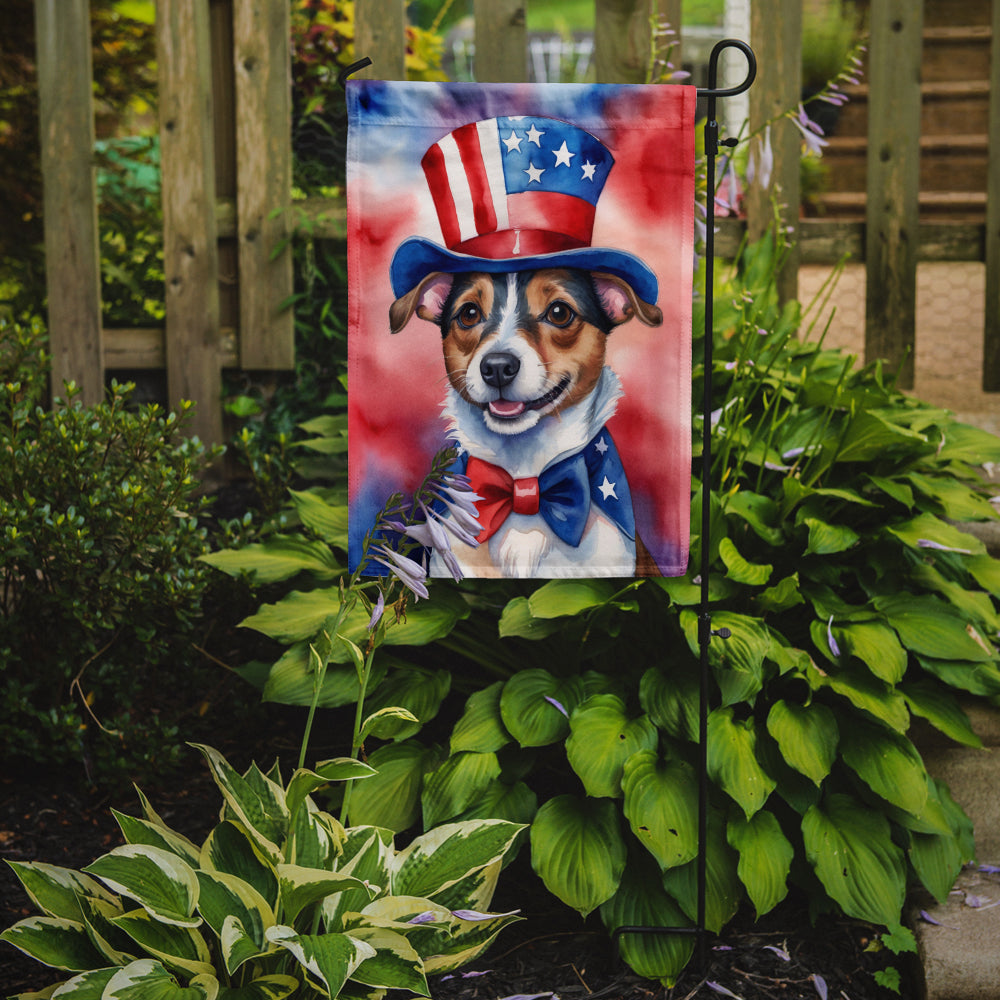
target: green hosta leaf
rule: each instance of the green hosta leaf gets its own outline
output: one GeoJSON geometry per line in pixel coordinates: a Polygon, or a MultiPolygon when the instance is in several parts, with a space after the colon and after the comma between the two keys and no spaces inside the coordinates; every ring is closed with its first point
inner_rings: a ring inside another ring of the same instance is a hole
{"type": "Polygon", "coordinates": [[[451,886],[475,872],[499,862],[510,848],[522,827],[502,820],[477,820],[443,825],[418,836],[393,860],[392,893],[419,896],[433,899],[451,886]]]}
{"type": "Polygon", "coordinates": [[[463,820],[496,818],[515,823],[527,825],[531,823],[537,811],[538,806],[536,794],[523,782],[519,781],[509,785],[502,780],[497,780],[490,783],[472,803],[456,819],[463,820]]]}
{"type": "Polygon", "coordinates": [[[943,516],[953,521],[994,520],[996,513],[987,499],[953,477],[941,476],[927,476],[917,473],[910,473],[905,477],[919,492],[939,505],[943,516]]]}
{"type": "Polygon", "coordinates": [[[839,732],[834,714],[827,706],[814,702],[804,706],[778,699],[773,705],[767,718],[767,729],[780,747],[782,756],[789,765],[808,777],[818,786],[829,773],[835,760],[839,736],[839,732]]]}
{"type": "Polygon", "coordinates": [[[837,455],[837,462],[859,462],[868,461],[879,457],[891,448],[926,444],[926,438],[920,434],[893,423],[870,410],[862,410],[855,416],[842,440],[837,455]]]}
{"type": "Polygon", "coordinates": [[[617,588],[611,581],[598,579],[568,580],[552,580],[544,584],[532,593],[528,599],[529,608],[534,618],[548,619],[576,615],[593,608],[603,606],[615,595],[617,588]]]}
{"type": "Polygon", "coordinates": [[[1000,461],[997,436],[983,429],[954,421],[949,421],[937,457],[939,461],[958,461],[977,466],[987,461],[995,462],[1000,461]]]}
{"type": "Polygon", "coordinates": [[[210,974],[198,975],[185,987],[180,986],[174,976],[155,960],[141,959],[117,971],[108,982],[102,995],[102,1000],[216,1000],[219,994],[219,982],[210,974]]]}
{"type": "Polygon", "coordinates": [[[729,845],[739,852],[737,872],[755,908],[758,919],[779,903],[788,894],[787,880],[795,850],[784,834],[775,816],[766,810],[761,810],[748,820],[742,817],[731,819],[726,830],[729,845]]]}
{"type": "Polygon", "coordinates": [[[948,579],[932,565],[926,562],[914,567],[910,578],[919,586],[912,589],[925,589],[937,593],[960,613],[981,627],[989,634],[996,635],[1000,630],[1000,619],[991,595],[982,591],[970,589],[967,585],[958,583],[948,579]]]}
{"type": "Polygon", "coordinates": [[[630,720],[626,715],[624,702],[615,695],[593,695],[574,710],[570,722],[571,733],[566,742],[566,753],[569,764],[581,780],[588,795],[596,797],[620,798],[623,766],[628,758],[638,750],[654,750],[658,741],[658,733],[655,725],[646,715],[630,720]]]}
{"type": "Polygon", "coordinates": [[[330,504],[316,491],[298,491],[289,489],[289,494],[296,512],[303,524],[321,538],[324,542],[335,545],[343,549],[347,549],[348,515],[348,506],[330,504]]]}
{"type": "Polygon", "coordinates": [[[380,738],[406,739],[416,734],[422,725],[435,717],[444,698],[450,689],[451,677],[450,672],[412,667],[393,671],[374,691],[366,702],[366,708],[372,712],[389,708],[402,708],[411,713],[415,721],[398,720],[394,722],[387,720],[381,725],[380,738]]]}
{"type": "Polygon", "coordinates": [[[275,974],[260,977],[245,985],[238,987],[223,988],[219,994],[218,1000],[284,1000],[292,995],[300,984],[298,979],[285,975],[275,974]]]}
{"type": "Polygon", "coordinates": [[[756,564],[748,562],[740,553],[734,543],[727,536],[719,541],[719,555],[727,569],[727,576],[736,582],[750,586],[762,586],[767,583],[773,570],[773,564],[756,564]]]}
{"type": "Polygon", "coordinates": [[[451,755],[438,769],[426,776],[421,800],[423,811],[424,827],[429,828],[456,817],[471,805],[500,774],[501,770],[495,753],[465,752],[451,755]]]}
{"type": "Polygon", "coordinates": [[[753,717],[740,722],[733,718],[733,708],[728,707],[712,710],[708,720],[707,768],[709,776],[717,785],[739,804],[748,818],[760,809],[776,785],[775,781],[766,773],[757,761],[756,750],[757,737],[753,717]]]}
{"type": "Polygon", "coordinates": [[[622,783],[624,795],[624,813],[635,836],[656,860],[662,870],[686,863],[696,856],[698,850],[697,781],[690,766],[678,760],[661,761],[653,750],[636,752],[625,762],[622,783]]]}
{"type": "Polygon", "coordinates": [[[784,539],[779,508],[772,498],[745,490],[740,490],[725,499],[726,515],[734,515],[747,523],[758,536],[770,546],[779,547],[784,539]]]}
{"type": "Polygon", "coordinates": [[[612,896],[617,890],[625,867],[626,849],[622,838],[615,804],[605,799],[580,799],[567,794],[547,800],[538,811],[530,833],[532,865],[550,892],[585,916],[612,896]]]}
{"type": "Polygon", "coordinates": [[[248,575],[255,584],[268,584],[289,579],[300,573],[308,573],[320,580],[334,579],[346,571],[341,567],[326,543],[318,541],[311,541],[299,536],[272,535],[263,543],[252,543],[237,549],[223,550],[206,554],[198,558],[231,576],[248,575]]]}
{"type": "Polygon", "coordinates": [[[398,735],[403,738],[418,731],[422,724],[420,720],[412,712],[405,708],[393,706],[379,709],[365,718],[359,733],[360,739],[365,740],[370,736],[385,740],[391,739],[398,735]]]}
{"type": "Polygon", "coordinates": [[[808,529],[808,541],[805,555],[829,555],[839,553],[847,550],[857,543],[860,536],[852,529],[845,525],[833,525],[815,518],[805,517],[804,522],[808,529]]]}
{"type": "Polygon", "coordinates": [[[89,896],[113,903],[116,899],[97,880],[74,870],[38,862],[7,861],[35,906],[48,916],[65,918],[76,922],[83,918],[79,897],[89,896]]]}
{"type": "Polygon", "coordinates": [[[927,798],[927,775],[920,756],[909,739],[900,734],[854,718],[850,726],[850,736],[841,742],[840,753],[850,768],[878,795],[907,812],[920,815],[927,798]]]}
{"type": "Polygon", "coordinates": [[[218,752],[208,746],[193,744],[207,759],[215,781],[220,790],[227,805],[250,833],[267,858],[275,863],[281,855],[278,847],[287,832],[288,816],[284,792],[280,786],[266,778],[255,782],[238,774],[218,752]]]}
{"type": "Polygon", "coordinates": [[[912,865],[925,888],[942,904],[946,902],[957,877],[965,861],[957,839],[953,834],[928,834],[915,832],[910,834],[909,858],[912,865]]]}
{"type": "Polygon", "coordinates": [[[901,694],[888,685],[872,676],[867,669],[842,667],[829,674],[823,674],[813,666],[807,673],[807,678],[814,689],[825,687],[846,699],[858,708],[862,709],[899,732],[905,732],[909,724],[909,714],[901,694]]]}
{"type": "Polygon", "coordinates": [[[143,844],[156,847],[173,853],[192,866],[197,866],[200,851],[198,847],[187,838],[163,825],[148,820],[135,818],[111,809],[127,842],[131,844],[143,844]]]}
{"type": "Polygon", "coordinates": [[[501,715],[504,726],[522,746],[544,746],[563,739],[569,731],[569,716],[584,697],[582,681],[577,676],[560,680],[544,669],[529,669],[517,673],[505,683],[500,700],[501,715]]]}
{"type": "Polygon", "coordinates": [[[293,922],[304,908],[329,896],[350,889],[358,889],[367,890],[362,881],[352,876],[338,872],[321,870],[280,863],[277,867],[281,897],[283,917],[293,922]]]}
{"type": "Polygon", "coordinates": [[[855,656],[867,665],[873,675],[891,685],[897,684],[906,672],[907,654],[893,630],[877,622],[860,622],[834,626],[833,632],[842,652],[855,656]]]}
{"type": "Polygon", "coordinates": [[[0,940],[7,942],[40,962],[54,968],[70,971],[80,971],[105,966],[105,961],[92,944],[85,927],[82,923],[64,918],[35,916],[20,921],[0,933],[0,940]]]}
{"type": "Polygon", "coordinates": [[[533,640],[543,639],[562,630],[564,625],[556,619],[546,619],[536,618],[531,612],[528,597],[516,597],[509,601],[501,614],[498,633],[500,638],[517,637],[533,640]]]}
{"type": "Polygon", "coordinates": [[[968,661],[952,661],[935,659],[931,657],[918,656],[917,660],[923,669],[949,686],[977,695],[988,696],[1000,695],[1000,670],[995,664],[987,662],[975,663],[968,661]]]}
{"type": "Polygon", "coordinates": [[[136,901],[154,918],[164,923],[184,927],[196,927],[202,921],[195,913],[199,892],[198,880],[191,866],[171,852],[142,844],[128,844],[114,849],[88,866],[85,871],[98,877],[113,891],[136,901]]]}
{"type": "MultiPolygon", "coordinates": [[[[290,646],[271,667],[263,684],[262,700],[281,704],[309,706],[317,696],[315,690],[316,676],[311,663],[309,642],[300,642],[290,646]]],[[[323,676],[316,707],[335,708],[356,702],[360,691],[357,674],[353,666],[341,666],[331,663],[323,676]]],[[[380,655],[374,662],[368,687],[376,687],[385,676],[388,658],[380,655]]]]}
{"type": "Polygon", "coordinates": [[[841,907],[848,916],[888,926],[899,923],[905,892],[905,867],[902,852],[892,841],[889,823],[882,814],[843,794],[832,794],[822,803],[810,808],[803,819],[802,828],[807,858],[827,892],[841,907]]]}
{"type": "Polygon", "coordinates": [[[974,578],[978,584],[995,597],[1000,597],[1000,560],[986,554],[965,559],[964,564],[966,568],[974,578]]]}
{"type": "Polygon", "coordinates": [[[669,673],[658,667],[651,667],[643,675],[640,682],[639,695],[639,704],[657,726],[676,739],[697,742],[699,729],[699,679],[696,671],[682,662],[675,663],[669,673]]]}
{"type": "Polygon", "coordinates": [[[950,738],[963,745],[976,748],[983,746],[982,741],[973,729],[969,718],[951,691],[930,680],[911,681],[901,685],[900,689],[911,712],[925,719],[950,738]]]}
{"type": "Polygon", "coordinates": [[[318,935],[299,935],[289,926],[278,925],[267,930],[267,937],[270,942],[289,951],[312,978],[326,989],[331,997],[338,996],[345,983],[365,960],[375,957],[376,951],[372,946],[347,934],[337,933],[318,935]]]}
{"type": "Polygon", "coordinates": [[[430,996],[421,957],[403,935],[385,928],[360,926],[351,930],[351,936],[372,946],[375,950],[375,955],[365,960],[351,975],[351,979],[369,986],[387,989],[403,989],[422,996],[430,996]]]}
{"type": "Polygon", "coordinates": [[[230,947],[224,947],[227,970],[231,976],[243,961],[255,956],[265,950],[264,930],[276,922],[271,906],[251,885],[233,876],[222,873],[199,871],[198,876],[200,886],[199,911],[211,928],[226,945],[226,936],[230,938],[230,947]],[[237,952],[232,945],[234,934],[237,941],[250,940],[250,954],[242,953],[247,950],[241,943],[241,951],[237,952]],[[223,930],[228,921],[236,921],[239,925],[237,934],[232,927],[226,935],[223,930]]]}
{"type": "MultiPolygon", "coordinates": [[[[737,873],[737,855],[727,844],[725,823],[721,814],[713,811],[709,815],[707,827],[706,870],[705,926],[714,933],[719,933],[724,925],[732,918],[744,896],[744,890],[737,873]]],[[[687,864],[667,870],[662,877],[664,888],[679,904],[686,915],[692,920],[697,920],[698,902],[698,862],[696,858],[687,864]]]]}
{"type": "Polygon", "coordinates": [[[437,752],[414,741],[406,741],[381,747],[369,756],[369,762],[378,773],[352,788],[350,804],[350,818],[352,825],[370,825],[400,832],[413,825],[420,816],[420,797],[425,773],[437,765],[439,758],[437,752]]]}
{"type": "Polygon", "coordinates": [[[805,602],[805,600],[800,591],[799,576],[797,572],[789,576],[785,577],[773,586],[766,589],[755,597],[756,606],[764,613],[770,612],[775,613],[787,610],[805,602]]]}
{"type": "Polygon", "coordinates": [[[923,513],[907,521],[888,526],[886,530],[910,547],[916,549],[923,549],[926,543],[974,555],[983,555],[986,550],[983,542],[971,535],[929,513],[923,513]]]}
{"type": "Polygon", "coordinates": [[[914,502],[913,490],[903,482],[890,478],[871,475],[866,475],[864,478],[895,501],[908,509],[912,509],[914,502]]]}
{"type": "Polygon", "coordinates": [[[219,872],[232,875],[249,884],[273,907],[277,905],[277,876],[272,864],[254,842],[243,825],[230,821],[223,821],[211,832],[202,847],[199,868],[209,872],[219,872]]]}
{"type": "MultiPolygon", "coordinates": [[[[729,637],[714,636],[709,644],[708,657],[723,695],[723,704],[729,705],[744,701],[751,701],[763,685],[763,665],[771,646],[770,634],[762,622],[749,616],[727,612],[717,612],[712,614],[712,627],[715,632],[726,627],[731,633],[729,637]]],[[[700,656],[698,633],[698,618],[695,612],[684,610],[679,618],[693,656],[700,656]]]]}
{"type": "MultiPolygon", "coordinates": [[[[637,857],[630,859],[616,893],[600,907],[600,915],[607,930],[612,933],[620,927],[687,927],[691,923],[675,901],[663,889],[654,866],[637,857]]],[[[620,955],[638,975],[659,981],[668,987],[672,986],[689,961],[694,949],[694,935],[670,934],[625,933],[619,939],[620,955]]]]}
{"type": "Polygon", "coordinates": [[[897,632],[904,646],[918,654],[944,660],[965,660],[981,662],[997,658],[995,651],[977,630],[960,614],[933,596],[884,595],[875,598],[874,602],[877,609],[884,614],[889,623],[897,632]]]}
{"type": "Polygon", "coordinates": [[[511,737],[502,723],[500,707],[500,697],[503,686],[503,681],[498,681],[468,697],[463,715],[455,725],[451,736],[450,747],[452,753],[463,751],[473,751],[482,753],[495,752],[510,742],[511,737]]]}
{"type": "Polygon", "coordinates": [[[208,975],[213,973],[210,953],[202,935],[196,929],[162,923],[149,915],[145,910],[138,909],[113,918],[112,923],[123,931],[148,953],[161,961],[170,968],[181,970],[187,975],[208,975]]]}

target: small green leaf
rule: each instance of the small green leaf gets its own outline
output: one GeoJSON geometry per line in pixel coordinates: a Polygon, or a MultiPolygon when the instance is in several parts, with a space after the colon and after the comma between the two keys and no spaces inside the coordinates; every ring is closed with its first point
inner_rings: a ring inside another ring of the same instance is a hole
{"type": "Polygon", "coordinates": [[[719,555],[726,567],[728,577],[736,582],[750,586],[762,586],[767,583],[773,571],[773,564],[754,564],[747,561],[739,552],[735,544],[727,536],[719,541],[719,555]]]}
{"type": "Polygon", "coordinates": [[[549,581],[533,592],[528,599],[529,609],[533,617],[543,619],[571,616],[604,605],[613,597],[617,589],[611,581],[603,580],[557,580],[549,581]]]}
{"type": "Polygon", "coordinates": [[[806,517],[804,521],[808,528],[808,542],[805,555],[831,555],[845,551],[857,543],[860,536],[847,525],[833,525],[815,518],[806,517]]]}
{"type": "Polygon", "coordinates": [[[290,489],[289,494],[296,512],[304,525],[310,529],[326,543],[346,548],[348,525],[348,506],[328,503],[321,494],[313,490],[301,491],[290,489]]]}

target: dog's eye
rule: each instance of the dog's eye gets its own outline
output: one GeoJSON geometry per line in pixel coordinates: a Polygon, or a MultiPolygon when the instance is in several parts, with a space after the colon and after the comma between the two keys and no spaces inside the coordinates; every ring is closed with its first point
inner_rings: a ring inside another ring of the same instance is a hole
{"type": "Polygon", "coordinates": [[[474,303],[467,303],[462,306],[458,312],[457,317],[458,322],[463,328],[468,329],[476,325],[482,318],[482,313],[479,307],[474,303]]]}
{"type": "Polygon", "coordinates": [[[549,306],[543,318],[546,321],[558,327],[563,328],[567,326],[575,319],[576,315],[575,311],[564,301],[558,300],[549,306]]]}

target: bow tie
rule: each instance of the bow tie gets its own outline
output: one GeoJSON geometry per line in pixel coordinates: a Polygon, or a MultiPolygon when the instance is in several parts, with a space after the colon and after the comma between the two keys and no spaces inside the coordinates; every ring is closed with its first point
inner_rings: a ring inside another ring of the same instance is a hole
{"type": "Polygon", "coordinates": [[[590,506],[590,489],[586,462],[582,453],[577,453],[544,470],[539,477],[515,479],[503,468],[474,457],[468,459],[466,471],[471,489],[484,499],[477,502],[478,519],[482,527],[477,541],[484,542],[496,532],[511,513],[531,515],[539,514],[556,535],[568,545],[578,546],[582,537],[590,506]]]}

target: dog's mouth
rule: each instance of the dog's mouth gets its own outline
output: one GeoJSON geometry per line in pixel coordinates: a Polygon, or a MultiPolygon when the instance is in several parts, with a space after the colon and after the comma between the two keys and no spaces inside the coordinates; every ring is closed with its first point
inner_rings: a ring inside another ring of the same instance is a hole
{"type": "Polygon", "coordinates": [[[570,374],[565,374],[561,380],[556,385],[541,396],[529,401],[509,400],[502,397],[483,405],[493,417],[502,420],[515,420],[526,412],[540,410],[555,402],[567,389],[571,382],[570,374]]]}

